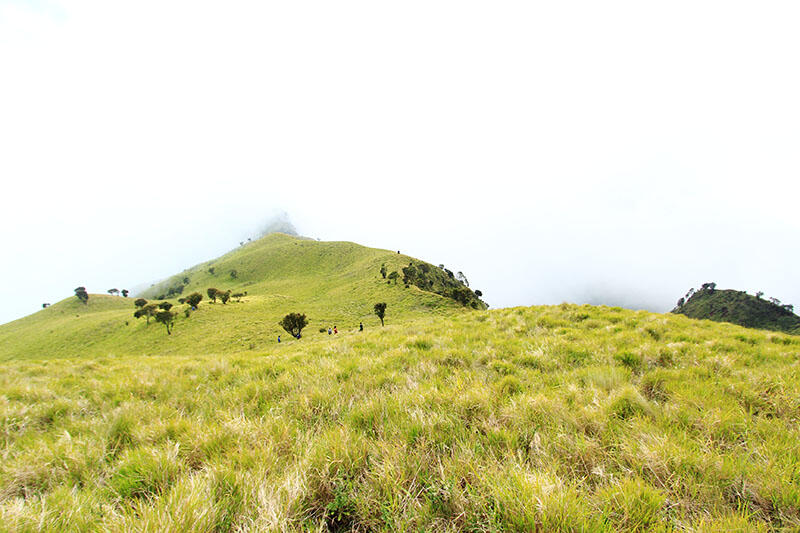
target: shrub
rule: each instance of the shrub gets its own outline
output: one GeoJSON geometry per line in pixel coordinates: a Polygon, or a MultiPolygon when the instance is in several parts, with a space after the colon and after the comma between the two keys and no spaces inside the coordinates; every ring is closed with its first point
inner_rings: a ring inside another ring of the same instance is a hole
{"type": "Polygon", "coordinates": [[[652,409],[645,398],[637,391],[633,387],[629,386],[621,391],[609,404],[608,413],[610,417],[624,420],[637,415],[648,416],[652,414],[652,409]]]}
{"type": "Polygon", "coordinates": [[[641,355],[626,351],[624,352],[617,353],[614,355],[614,359],[624,366],[634,371],[638,371],[642,368],[643,364],[643,359],[641,355]]]}
{"type": "Polygon", "coordinates": [[[636,531],[650,530],[661,522],[661,510],[666,500],[662,493],[639,479],[624,480],[618,484],[611,485],[598,493],[603,516],[617,530],[636,531]]]}

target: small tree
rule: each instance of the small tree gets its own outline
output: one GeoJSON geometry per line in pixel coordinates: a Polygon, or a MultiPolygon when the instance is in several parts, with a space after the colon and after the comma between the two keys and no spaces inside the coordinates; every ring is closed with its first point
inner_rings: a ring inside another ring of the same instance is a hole
{"type": "Polygon", "coordinates": [[[134,301],[135,307],[139,308],[143,308],[148,303],[146,299],[142,298],[139,298],[134,301]]]}
{"type": "Polygon", "coordinates": [[[197,307],[203,298],[202,293],[201,295],[199,292],[195,292],[191,294],[186,298],[186,303],[190,305],[192,307],[197,307]]]}
{"type": "Polygon", "coordinates": [[[127,298],[129,293],[130,292],[126,289],[123,289],[121,292],[123,297],[127,298]]]}
{"type": "Polygon", "coordinates": [[[478,290],[475,290],[474,292],[476,296],[480,297],[479,298],[483,296],[483,295],[482,291],[478,290]]]}
{"type": "Polygon", "coordinates": [[[374,312],[381,322],[382,326],[384,326],[384,322],[385,312],[388,305],[384,302],[374,304],[374,312]]]}
{"type": "Polygon", "coordinates": [[[685,300],[682,296],[678,301],[677,303],[677,307],[679,308],[683,306],[685,302],[685,300]]]}
{"type": "Polygon", "coordinates": [[[308,325],[308,322],[305,314],[295,313],[288,313],[279,323],[280,326],[292,336],[297,337],[299,336],[303,328],[308,325]]]}
{"type": "Polygon", "coordinates": [[[120,291],[118,289],[114,288],[107,290],[107,292],[111,295],[118,295],[120,291]]]}
{"type": "Polygon", "coordinates": [[[756,296],[757,299],[761,299],[761,298],[764,294],[764,292],[762,291],[758,291],[755,296],[756,296]]]}
{"type": "Polygon", "coordinates": [[[396,271],[392,271],[388,276],[389,281],[392,281],[392,279],[396,285],[399,277],[399,273],[396,271]]]}
{"type": "Polygon", "coordinates": [[[190,278],[187,276],[182,279],[184,285],[188,285],[190,282],[190,278]]]}
{"type": "Polygon", "coordinates": [[[134,313],[134,317],[137,318],[146,317],[146,322],[149,326],[149,318],[155,315],[158,311],[158,305],[153,303],[145,305],[136,311],[134,313]]]}
{"type": "Polygon", "coordinates": [[[380,274],[382,275],[383,279],[386,279],[387,275],[387,270],[385,264],[382,264],[380,270],[380,274]]]}
{"type": "Polygon", "coordinates": [[[244,293],[234,293],[230,296],[234,298],[235,298],[237,302],[240,302],[242,297],[244,296],[244,293]]]}
{"type": "Polygon", "coordinates": [[[231,295],[231,291],[229,290],[227,291],[218,291],[217,293],[217,297],[219,297],[223,304],[226,304],[228,300],[229,300],[231,295]]]}
{"type": "Polygon", "coordinates": [[[85,287],[81,286],[74,289],[75,294],[78,299],[84,304],[88,304],[89,295],[85,287]]]}
{"type": "Polygon", "coordinates": [[[42,308],[46,308],[50,306],[50,303],[43,303],[42,306],[42,308]]]}
{"type": "Polygon", "coordinates": [[[215,267],[210,267],[208,270],[209,274],[213,276],[215,275],[215,267]]]}
{"type": "Polygon", "coordinates": [[[173,306],[174,305],[169,302],[161,302],[158,304],[158,308],[165,311],[169,311],[173,306]]]}
{"type": "Polygon", "coordinates": [[[215,303],[216,301],[217,295],[219,291],[215,288],[208,288],[207,290],[207,294],[210,300],[215,303]]]}
{"type": "Polygon", "coordinates": [[[464,272],[459,271],[456,276],[457,279],[461,282],[467,287],[469,287],[469,283],[466,277],[463,273],[464,272]]]}
{"type": "Polygon", "coordinates": [[[230,277],[233,279],[237,279],[238,277],[238,271],[234,269],[230,271],[230,277]]]}
{"type": "Polygon", "coordinates": [[[155,315],[155,320],[165,325],[168,335],[171,335],[171,329],[173,328],[176,315],[177,314],[169,310],[160,310],[155,315]]]}

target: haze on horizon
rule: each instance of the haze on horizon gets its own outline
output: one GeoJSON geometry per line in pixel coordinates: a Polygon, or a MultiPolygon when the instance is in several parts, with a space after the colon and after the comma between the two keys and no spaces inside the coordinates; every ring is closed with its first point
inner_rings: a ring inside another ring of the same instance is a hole
{"type": "Polygon", "coordinates": [[[0,322],[11,321],[71,295],[78,284],[99,293],[151,283],[233,249],[279,211],[286,211],[301,235],[392,249],[464,272],[492,307],[580,302],[667,311],[689,289],[707,281],[800,305],[797,279],[800,181],[800,72],[795,68],[800,6],[790,1],[753,6],[727,2],[678,2],[657,6],[634,2],[574,2],[543,6],[526,3],[408,2],[394,5],[366,2],[229,3],[143,1],[124,6],[93,0],[71,2],[0,0],[0,166],[5,202],[0,210],[1,276],[0,322]]]}

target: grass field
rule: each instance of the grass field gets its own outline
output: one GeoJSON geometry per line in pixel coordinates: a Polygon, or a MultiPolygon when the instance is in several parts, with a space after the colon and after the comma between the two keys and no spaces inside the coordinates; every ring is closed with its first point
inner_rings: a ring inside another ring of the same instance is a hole
{"type": "Polygon", "coordinates": [[[673,316],[600,307],[564,305],[462,313],[451,317],[407,318],[400,323],[332,337],[320,334],[264,349],[183,355],[128,355],[16,360],[0,363],[0,434],[3,458],[0,468],[0,522],[6,530],[289,531],[530,531],[797,530],[800,526],[800,338],[673,316]]]}
{"type": "Polygon", "coordinates": [[[473,311],[434,294],[384,282],[379,265],[395,271],[412,259],[394,252],[273,235],[180,274],[151,289],[150,297],[189,277],[183,295],[212,286],[249,294],[239,302],[210,304],[206,299],[190,317],[179,316],[172,336],[161,325],[133,319],[134,299],[92,294],[86,306],[73,297],[0,329],[0,531],[737,531],[800,530],[800,337],[669,315],[576,305],[473,311]],[[306,312],[310,320],[302,339],[276,343],[279,318],[292,311],[306,312]],[[388,302],[387,327],[381,328],[371,308],[376,301],[388,302]],[[318,332],[337,324],[339,336],[318,332]]]}

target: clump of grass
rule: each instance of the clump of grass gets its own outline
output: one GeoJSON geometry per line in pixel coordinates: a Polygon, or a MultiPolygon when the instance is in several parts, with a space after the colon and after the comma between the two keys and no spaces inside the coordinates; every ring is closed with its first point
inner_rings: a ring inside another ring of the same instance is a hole
{"type": "Polygon", "coordinates": [[[519,393],[523,391],[523,386],[520,380],[515,376],[507,375],[498,382],[496,386],[500,396],[505,397],[511,396],[519,393]]]}
{"type": "Polygon", "coordinates": [[[614,359],[618,362],[632,371],[637,372],[641,370],[643,366],[643,357],[639,354],[628,351],[624,351],[615,354],[614,359]]]}
{"type": "Polygon", "coordinates": [[[139,498],[148,498],[163,494],[181,471],[180,465],[177,461],[178,452],[177,448],[173,447],[168,449],[140,448],[126,454],[121,460],[109,480],[109,486],[117,498],[124,500],[139,498]]]}
{"type": "Polygon", "coordinates": [[[613,484],[600,491],[597,496],[600,504],[603,517],[615,530],[638,531],[650,530],[661,522],[662,511],[666,498],[661,492],[639,479],[626,479],[617,484],[613,484]]]}
{"type": "Polygon", "coordinates": [[[634,416],[649,416],[653,414],[653,410],[645,398],[635,389],[631,386],[627,386],[617,393],[608,406],[608,413],[610,417],[625,420],[634,416]]]}

